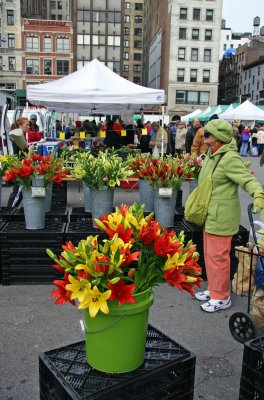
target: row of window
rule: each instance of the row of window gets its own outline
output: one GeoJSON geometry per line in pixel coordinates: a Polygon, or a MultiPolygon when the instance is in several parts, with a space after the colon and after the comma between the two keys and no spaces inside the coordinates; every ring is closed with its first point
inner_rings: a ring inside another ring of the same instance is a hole
{"type": "Polygon", "coordinates": [[[63,2],[61,1],[51,1],[51,9],[55,9],[62,10],[62,6],[63,2]]]}
{"type": "MultiPolygon", "coordinates": [[[[250,70],[246,71],[245,72],[245,79],[246,79],[248,78],[246,77],[251,78],[251,74],[253,72],[250,70]]],[[[261,74],[261,66],[259,66],[257,70],[257,75],[260,76],[261,74]]],[[[253,85],[255,81],[255,76],[252,76],[253,81],[253,85]]]]}
{"type": "MultiPolygon", "coordinates": [[[[212,40],[212,29],[205,29],[203,37],[202,36],[200,33],[200,29],[194,28],[192,30],[191,39],[194,40],[204,39],[205,40],[212,40]]],[[[187,28],[184,28],[180,27],[179,30],[179,39],[189,39],[189,37],[187,35],[187,28]]]]}
{"type": "MultiPolygon", "coordinates": [[[[142,54],[140,53],[134,53],[133,56],[133,60],[136,61],[141,61],[142,59],[142,54]]],[[[126,52],[124,52],[123,55],[123,59],[125,60],[129,60],[129,57],[130,53],[126,52]]]]}
{"type": "MultiPolygon", "coordinates": [[[[134,5],[134,9],[137,10],[143,10],[143,3],[135,3],[134,5]]],[[[129,2],[125,2],[124,7],[126,9],[130,9],[131,7],[131,3],[129,2]]]]}
{"type": "MultiPolygon", "coordinates": [[[[135,64],[137,65],[133,65],[133,72],[135,72],[140,73],[142,70],[142,66],[140,65],[135,64]]],[[[129,65],[123,65],[123,72],[129,72],[129,65]]]]}
{"type": "MultiPolygon", "coordinates": [[[[247,86],[245,84],[244,87],[244,93],[250,93],[251,87],[250,83],[249,82],[247,86]],[[247,91],[246,89],[247,88],[247,91]]],[[[259,90],[260,88],[260,81],[257,81],[256,88],[256,90],[259,90]]],[[[260,89],[264,89],[264,80],[262,80],[262,88],[260,89]]]]}
{"type": "MultiPolygon", "coordinates": [[[[82,34],[78,34],[77,37],[77,44],[80,45],[95,45],[99,46],[102,45],[106,45],[106,36],[102,35],[92,35],[92,41],[90,35],[86,34],[80,35],[82,34]]],[[[107,36],[107,45],[110,46],[115,46],[120,47],[121,43],[120,42],[120,36],[116,36],[111,35],[107,36]]]]}
{"type": "Polygon", "coordinates": [[[177,90],[176,93],[176,104],[192,104],[209,105],[210,93],[209,91],[201,91],[181,90],[177,90]]]}
{"type": "MultiPolygon", "coordinates": [[[[210,49],[203,49],[203,61],[206,62],[211,62],[212,56],[212,50],[210,49]]],[[[193,61],[199,61],[199,49],[197,48],[191,48],[190,60],[193,61]]],[[[187,60],[186,55],[186,48],[182,47],[181,47],[179,48],[178,49],[178,60],[187,60]]]]}
{"type": "MultiPolygon", "coordinates": [[[[142,28],[134,28],[134,36],[142,36],[142,28]]],[[[128,27],[124,27],[124,35],[130,35],[130,28],[128,27]]]]}
{"type": "MultiPolygon", "coordinates": [[[[142,48],[142,41],[136,40],[134,42],[134,48],[142,48]]],[[[128,40],[124,40],[124,47],[126,48],[130,47],[130,41],[128,40]]]]}
{"type": "MultiPolygon", "coordinates": [[[[26,51],[38,52],[40,49],[39,37],[33,37],[27,36],[25,39],[25,47],[26,51]]],[[[56,38],[56,52],[65,53],[71,52],[70,51],[70,39],[68,38],[56,38]]],[[[52,39],[51,37],[44,37],[43,40],[43,51],[46,52],[53,52],[52,39]]]]}
{"type": "MultiPolygon", "coordinates": [[[[36,59],[26,59],[26,74],[33,75],[39,75],[40,73],[40,60],[36,59]]],[[[67,75],[69,72],[69,60],[56,60],[56,75],[67,75]]],[[[52,60],[48,59],[44,59],[43,62],[43,72],[40,74],[48,75],[52,75],[52,60]]],[[[8,70],[11,71],[16,71],[16,57],[8,57],[8,70]]]]}
{"type": "MultiPolygon", "coordinates": [[[[192,11],[192,19],[195,20],[201,20],[202,14],[201,9],[199,8],[193,8],[192,11]]],[[[212,9],[206,9],[205,12],[205,20],[208,21],[213,21],[214,19],[214,10],[212,9]]],[[[181,19],[187,20],[188,18],[188,8],[184,7],[185,8],[180,8],[180,12],[179,17],[181,19]]]]}
{"type": "MultiPolygon", "coordinates": [[[[186,72],[184,68],[178,68],[177,73],[177,82],[185,82],[188,80],[185,80],[185,72],[186,72]]],[[[190,69],[190,82],[197,82],[198,76],[198,70],[196,69],[190,69]]],[[[209,83],[210,81],[210,70],[203,70],[202,77],[202,82],[205,83],[209,83]]]]}
{"type": "MultiPolygon", "coordinates": [[[[91,22],[89,21],[100,23],[105,23],[106,21],[110,23],[121,23],[121,12],[107,11],[109,12],[103,11],[98,11],[82,10],[78,10],[77,13],[77,19],[78,21],[87,22],[91,22]]],[[[134,22],[137,23],[142,23],[143,19],[141,15],[137,15],[135,16],[134,17],[134,22]]],[[[130,22],[130,15],[124,15],[124,22],[130,22]]]]}

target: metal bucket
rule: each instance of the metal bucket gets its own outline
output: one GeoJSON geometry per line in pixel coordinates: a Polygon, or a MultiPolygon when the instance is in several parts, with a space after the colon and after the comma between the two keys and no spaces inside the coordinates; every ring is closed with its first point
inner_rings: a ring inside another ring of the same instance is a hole
{"type": "Polygon", "coordinates": [[[102,215],[104,215],[107,213],[111,213],[113,208],[113,204],[114,190],[112,189],[105,188],[101,189],[97,189],[91,188],[90,189],[91,206],[92,216],[94,218],[98,218],[102,215]]]}
{"type": "Polygon", "coordinates": [[[88,187],[83,181],[83,187],[84,203],[85,211],[87,212],[91,212],[91,200],[90,187],[88,187]]]}
{"type": "Polygon", "coordinates": [[[154,188],[151,186],[149,181],[147,180],[139,179],[139,187],[140,201],[140,205],[145,204],[144,212],[153,212],[154,210],[154,188]]]}
{"type": "Polygon", "coordinates": [[[36,177],[32,177],[31,181],[32,187],[44,187],[45,182],[44,180],[44,176],[40,176],[36,177]]]}
{"type": "Polygon", "coordinates": [[[172,190],[172,195],[169,197],[161,197],[159,194],[159,190],[155,188],[154,193],[154,206],[155,218],[162,226],[169,227],[173,226],[174,223],[175,209],[176,200],[177,192],[176,190],[172,190]]]}
{"type": "Polygon", "coordinates": [[[32,194],[31,190],[27,190],[23,189],[22,191],[24,208],[24,213],[25,219],[26,229],[36,230],[45,228],[45,197],[32,197],[32,194]]]}
{"type": "Polygon", "coordinates": [[[45,196],[45,211],[47,212],[51,211],[51,201],[52,197],[53,183],[51,183],[46,187],[45,196]]]}

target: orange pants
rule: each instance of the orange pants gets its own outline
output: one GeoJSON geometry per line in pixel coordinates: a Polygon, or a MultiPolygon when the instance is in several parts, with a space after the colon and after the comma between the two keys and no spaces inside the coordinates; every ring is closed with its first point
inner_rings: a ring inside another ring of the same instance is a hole
{"type": "Polygon", "coordinates": [[[210,234],[204,231],[203,232],[204,257],[208,284],[208,290],[210,291],[210,295],[211,299],[221,300],[229,298],[230,293],[230,256],[231,244],[232,236],[221,236],[210,234]]]}

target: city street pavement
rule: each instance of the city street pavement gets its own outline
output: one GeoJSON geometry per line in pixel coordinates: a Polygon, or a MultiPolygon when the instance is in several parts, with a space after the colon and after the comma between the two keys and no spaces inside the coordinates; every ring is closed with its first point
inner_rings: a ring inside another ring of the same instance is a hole
{"type": "MultiPolygon", "coordinates": [[[[54,305],[54,298],[48,297],[53,285],[14,285],[0,287],[0,400],[35,400],[39,398],[38,387],[38,353],[53,349],[79,341],[83,339],[79,321],[82,317],[82,312],[68,304],[63,306],[54,305]]],[[[228,324],[230,316],[237,311],[246,312],[247,308],[246,303],[247,299],[232,295],[233,308],[211,314],[201,311],[200,302],[194,299],[187,293],[181,293],[176,289],[164,285],[155,289],[155,300],[150,312],[150,323],[155,327],[192,352],[196,354],[195,400],[234,400],[238,398],[243,351],[243,345],[235,341],[230,333],[228,324]]],[[[68,206],[80,206],[84,203],[78,182],[69,185],[68,196],[68,206]]],[[[125,202],[130,203],[139,198],[137,190],[130,191],[118,190],[115,196],[115,203],[125,202]]],[[[252,201],[249,196],[241,191],[240,195],[243,214],[241,220],[242,225],[249,229],[247,213],[247,204],[252,201]]],[[[252,168],[260,181],[264,182],[264,171],[259,165],[259,158],[248,158],[252,163],[252,168]]],[[[6,205],[11,188],[3,188],[2,206],[6,205]]],[[[183,204],[188,194],[188,183],[183,188],[183,204]]],[[[111,344],[102,342],[102,346],[111,344]]]]}

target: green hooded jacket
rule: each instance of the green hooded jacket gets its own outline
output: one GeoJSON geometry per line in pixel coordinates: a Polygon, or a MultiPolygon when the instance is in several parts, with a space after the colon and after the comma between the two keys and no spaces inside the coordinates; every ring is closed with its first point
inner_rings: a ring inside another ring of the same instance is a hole
{"type": "Polygon", "coordinates": [[[212,180],[212,193],[208,208],[207,218],[205,224],[205,231],[208,233],[223,236],[228,236],[238,233],[241,215],[241,211],[238,190],[239,186],[253,197],[260,193],[264,193],[260,184],[244,165],[244,163],[238,154],[235,140],[232,138],[231,142],[223,145],[213,155],[209,149],[203,162],[202,168],[199,175],[199,183],[201,183],[209,173],[211,173],[218,159],[221,158],[213,173],[212,180]]]}

